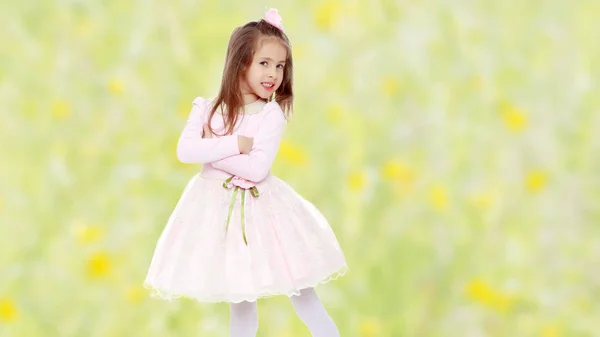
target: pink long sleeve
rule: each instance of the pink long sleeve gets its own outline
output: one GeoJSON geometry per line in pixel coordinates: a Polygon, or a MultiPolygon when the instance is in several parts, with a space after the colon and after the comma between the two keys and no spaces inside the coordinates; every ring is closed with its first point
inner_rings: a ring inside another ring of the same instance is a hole
{"type": "Polygon", "coordinates": [[[239,154],[238,139],[237,135],[232,135],[215,138],[202,139],[203,126],[207,117],[208,101],[198,96],[193,102],[193,106],[184,129],[182,132],[177,145],[177,159],[184,163],[195,164],[201,164],[213,162],[234,155],[239,154]]]}
{"type": "Polygon", "coordinates": [[[269,102],[265,107],[267,111],[254,139],[253,147],[249,154],[240,154],[223,159],[212,163],[213,167],[250,181],[259,182],[267,176],[275,159],[279,146],[286,120],[284,114],[279,105],[275,102],[269,102]]]}

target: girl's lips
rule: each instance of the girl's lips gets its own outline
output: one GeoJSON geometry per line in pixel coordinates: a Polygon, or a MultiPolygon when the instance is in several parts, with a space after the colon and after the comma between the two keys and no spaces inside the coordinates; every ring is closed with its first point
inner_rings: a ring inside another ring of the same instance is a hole
{"type": "Polygon", "coordinates": [[[268,91],[272,91],[274,88],[274,83],[268,82],[262,82],[261,84],[263,87],[264,88],[268,91]]]}

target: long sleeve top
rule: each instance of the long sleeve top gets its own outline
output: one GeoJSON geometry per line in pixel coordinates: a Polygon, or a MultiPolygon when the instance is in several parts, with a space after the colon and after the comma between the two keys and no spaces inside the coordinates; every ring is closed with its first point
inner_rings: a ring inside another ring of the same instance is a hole
{"type": "MultiPolygon", "coordinates": [[[[232,135],[220,136],[213,136],[213,138],[203,138],[203,126],[208,119],[210,101],[198,96],[193,102],[191,111],[186,124],[179,139],[177,147],[177,157],[182,163],[203,164],[202,175],[207,177],[224,178],[234,175],[255,182],[259,182],[268,176],[278,150],[286,121],[281,107],[274,101],[266,103],[261,100],[248,104],[244,108],[244,114],[235,127],[232,135]],[[249,154],[241,154],[238,145],[238,135],[254,138],[253,147],[249,154]]],[[[219,109],[211,121],[211,128],[219,133],[223,133],[223,119],[219,109]]]]}

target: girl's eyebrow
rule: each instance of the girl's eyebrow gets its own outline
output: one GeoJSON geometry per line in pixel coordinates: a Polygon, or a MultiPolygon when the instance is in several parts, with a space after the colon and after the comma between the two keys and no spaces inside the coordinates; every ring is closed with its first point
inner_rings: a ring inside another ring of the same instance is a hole
{"type": "MultiPolygon", "coordinates": [[[[272,61],[274,60],[268,57],[260,57],[263,59],[270,60],[268,61],[272,61]]],[[[285,60],[281,60],[283,61],[279,61],[278,63],[285,63],[285,60]]]]}

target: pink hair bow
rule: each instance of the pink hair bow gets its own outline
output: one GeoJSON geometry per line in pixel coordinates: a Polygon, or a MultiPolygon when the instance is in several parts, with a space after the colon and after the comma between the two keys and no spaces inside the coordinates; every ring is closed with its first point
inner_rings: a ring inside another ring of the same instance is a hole
{"type": "Polygon", "coordinates": [[[265,13],[265,21],[279,29],[283,32],[284,30],[282,23],[282,19],[279,15],[277,9],[271,8],[265,13]]]}

